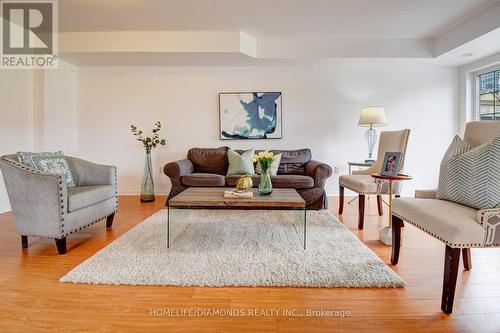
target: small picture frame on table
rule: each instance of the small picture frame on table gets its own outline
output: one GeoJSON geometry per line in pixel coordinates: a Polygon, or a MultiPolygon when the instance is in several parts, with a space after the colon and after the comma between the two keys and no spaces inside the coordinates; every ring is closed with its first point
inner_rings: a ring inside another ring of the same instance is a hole
{"type": "Polygon", "coordinates": [[[401,152],[386,152],[385,155],[380,174],[384,176],[397,176],[400,170],[401,164],[401,160],[402,156],[401,152]]]}

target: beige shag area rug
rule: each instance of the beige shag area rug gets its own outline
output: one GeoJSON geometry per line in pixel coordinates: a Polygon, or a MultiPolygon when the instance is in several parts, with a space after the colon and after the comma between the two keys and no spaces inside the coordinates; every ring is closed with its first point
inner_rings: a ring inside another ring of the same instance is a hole
{"type": "Polygon", "coordinates": [[[280,286],[303,287],[402,287],[406,283],[397,275],[328,211],[307,211],[307,250],[302,248],[303,214],[291,211],[229,210],[175,210],[172,214],[171,234],[173,241],[168,250],[166,243],[166,210],[162,210],[142,222],[61,278],[61,282],[100,284],[202,286],[280,286]]]}

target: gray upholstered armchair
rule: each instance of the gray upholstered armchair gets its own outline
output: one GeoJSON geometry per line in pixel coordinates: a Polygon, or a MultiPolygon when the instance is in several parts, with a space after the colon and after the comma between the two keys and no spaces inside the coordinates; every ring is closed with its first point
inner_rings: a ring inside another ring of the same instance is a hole
{"type": "Polygon", "coordinates": [[[66,254],[66,237],[105,218],[107,219],[106,227],[110,228],[117,208],[117,192],[116,167],[112,166],[99,165],[75,158],[66,157],[77,187],[67,189],[64,176],[57,174],[39,171],[19,162],[17,155],[7,155],[0,158],[0,168],[2,172],[15,221],[17,231],[21,236],[23,249],[28,247],[28,236],[46,237],[55,239],[59,254],[66,254]]]}
{"type": "MultiPolygon", "coordinates": [[[[437,199],[437,190],[421,190],[415,192],[415,198],[402,198],[393,200],[392,251],[391,263],[396,265],[399,259],[401,239],[401,226],[404,221],[420,229],[445,244],[445,258],[441,310],[448,314],[452,313],[460,256],[462,251],[464,270],[470,270],[472,266],[470,248],[481,248],[500,247],[500,207],[489,209],[478,210],[455,202],[437,199]]],[[[491,140],[500,135],[500,121],[479,121],[467,123],[463,140],[473,147],[477,147],[491,140]]],[[[484,191],[497,191],[498,187],[484,188],[484,191]]]]}

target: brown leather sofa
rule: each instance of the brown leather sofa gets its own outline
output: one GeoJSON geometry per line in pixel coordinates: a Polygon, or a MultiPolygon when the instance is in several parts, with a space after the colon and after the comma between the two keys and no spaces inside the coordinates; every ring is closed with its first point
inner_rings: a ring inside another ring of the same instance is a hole
{"type": "MultiPolygon", "coordinates": [[[[164,166],[164,173],[170,178],[172,186],[169,198],[173,197],[189,187],[234,187],[239,176],[226,176],[228,168],[227,147],[218,148],[194,148],[189,150],[187,158],[182,160],[169,163],[164,166]]],[[[310,149],[302,149],[298,150],[270,150],[276,154],[282,154],[278,175],[272,177],[273,188],[295,188],[306,202],[308,209],[322,209],[327,208],[327,199],[324,187],[326,179],[332,174],[332,168],[326,164],[313,160],[310,149]]],[[[259,175],[253,175],[253,181],[254,187],[258,186],[259,180],[259,175]]]]}

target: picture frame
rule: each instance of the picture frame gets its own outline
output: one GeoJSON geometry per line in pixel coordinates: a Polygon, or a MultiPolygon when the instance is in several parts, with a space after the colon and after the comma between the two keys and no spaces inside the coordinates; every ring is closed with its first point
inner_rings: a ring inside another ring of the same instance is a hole
{"type": "Polygon", "coordinates": [[[397,176],[400,170],[401,166],[402,153],[400,152],[386,152],[384,158],[381,171],[380,174],[384,176],[397,176]]]}
{"type": "Polygon", "coordinates": [[[237,140],[260,139],[282,139],[282,92],[270,91],[272,92],[223,92],[219,93],[219,136],[220,140],[237,140]]]}

